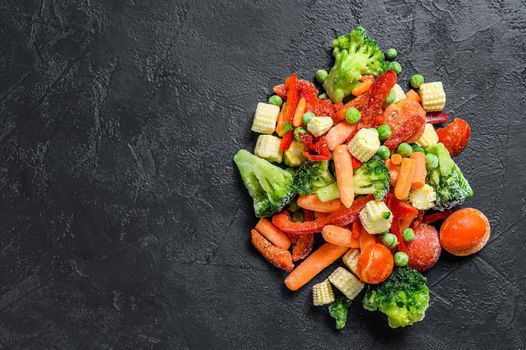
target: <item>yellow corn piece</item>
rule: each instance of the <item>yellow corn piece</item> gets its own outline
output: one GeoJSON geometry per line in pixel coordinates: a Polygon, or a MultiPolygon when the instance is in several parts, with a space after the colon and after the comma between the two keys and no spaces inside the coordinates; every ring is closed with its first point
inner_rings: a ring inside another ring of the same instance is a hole
{"type": "Polygon", "coordinates": [[[314,117],[308,122],[307,127],[308,131],[315,136],[320,136],[324,134],[329,131],[329,130],[333,125],[333,121],[331,117],[314,117]]]}
{"type": "Polygon", "coordinates": [[[380,142],[377,130],[374,128],[361,128],[356,134],[353,138],[348,144],[349,151],[353,156],[362,162],[368,161],[378,150],[380,146],[380,142]]]}
{"type": "Polygon", "coordinates": [[[431,82],[422,84],[419,91],[423,108],[426,112],[437,111],[441,111],[444,109],[446,101],[446,96],[444,91],[442,82],[431,82]]]}
{"type": "Polygon", "coordinates": [[[369,201],[361,211],[359,215],[361,223],[367,232],[371,234],[378,234],[383,233],[389,230],[391,226],[393,220],[393,216],[389,209],[385,203],[380,201],[369,201]]]}
{"type": "Polygon", "coordinates": [[[360,250],[358,249],[349,249],[346,254],[342,257],[342,259],[344,263],[354,274],[354,275],[358,276],[357,271],[358,262],[360,254],[360,250]]]}
{"type": "Polygon", "coordinates": [[[280,109],[279,107],[271,104],[263,103],[258,103],[254,116],[252,125],[251,130],[258,133],[271,135],[275,131],[276,123],[280,109]]]}
{"type": "Polygon", "coordinates": [[[425,126],[424,132],[416,142],[419,145],[425,148],[437,144],[439,140],[438,136],[432,124],[427,123],[425,126]]]}
{"type": "Polygon", "coordinates": [[[409,194],[409,202],[416,208],[420,210],[427,210],[433,208],[435,205],[436,197],[436,193],[431,185],[425,184],[424,186],[418,189],[411,190],[409,194]]]}
{"type": "Polygon", "coordinates": [[[329,304],[335,301],[335,297],[329,280],[326,280],[313,286],[313,306],[319,306],[329,304]]]}
{"type": "Polygon", "coordinates": [[[406,98],[406,96],[402,88],[399,84],[395,84],[391,90],[393,93],[394,91],[395,98],[393,102],[394,103],[395,103],[402,100],[406,98]]]}
{"type": "Polygon", "coordinates": [[[283,159],[286,165],[290,167],[297,167],[301,165],[305,158],[303,154],[303,147],[302,143],[293,140],[290,146],[287,150],[284,151],[283,155],[283,159]]]}
{"type": "Polygon", "coordinates": [[[345,295],[348,299],[353,300],[360,292],[364,288],[364,284],[351,273],[342,267],[338,267],[328,278],[332,285],[333,285],[345,295]]]}
{"type": "Polygon", "coordinates": [[[282,156],[283,152],[280,148],[281,139],[277,137],[270,135],[260,135],[257,140],[256,145],[254,150],[254,154],[259,157],[265,159],[269,161],[280,163],[282,160],[282,156]]]}

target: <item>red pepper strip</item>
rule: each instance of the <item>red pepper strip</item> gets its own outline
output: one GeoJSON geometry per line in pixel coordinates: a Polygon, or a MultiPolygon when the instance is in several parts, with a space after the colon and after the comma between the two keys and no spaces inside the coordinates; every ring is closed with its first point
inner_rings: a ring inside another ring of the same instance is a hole
{"type": "Polygon", "coordinates": [[[253,229],[251,231],[251,239],[252,243],[261,254],[267,261],[271,263],[278,268],[282,269],[289,272],[293,270],[294,266],[290,252],[284,249],[276,247],[257,231],[253,229]]]}
{"type": "Polygon", "coordinates": [[[397,80],[397,76],[395,72],[391,70],[387,70],[383,75],[374,80],[369,90],[370,92],[367,100],[361,112],[361,119],[357,128],[360,129],[366,127],[371,127],[374,123],[375,118],[378,114],[384,102],[397,80]]]}
{"type": "Polygon", "coordinates": [[[414,217],[418,215],[418,210],[409,204],[398,200],[392,194],[388,194],[385,200],[389,208],[393,215],[393,222],[391,226],[391,232],[397,236],[399,244],[399,249],[404,250],[405,245],[400,227],[400,223],[399,220],[403,218],[414,217]]]}
{"type": "Polygon", "coordinates": [[[312,112],[317,116],[326,116],[333,117],[334,112],[334,108],[331,100],[329,99],[321,99],[316,107],[314,108],[312,112]]]}
{"type": "Polygon", "coordinates": [[[370,95],[369,91],[361,95],[356,97],[349,102],[339,108],[333,117],[334,124],[344,120],[347,112],[350,108],[355,108],[361,110],[362,110],[370,95]]]}
{"type": "Polygon", "coordinates": [[[355,239],[359,239],[361,231],[361,226],[359,221],[355,221],[352,225],[352,231],[351,229],[352,234],[352,238],[355,239]]]}
{"type": "Polygon", "coordinates": [[[314,138],[311,134],[305,134],[300,136],[303,143],[304,151],[303,152],[305,157],[311,161],[316,161],[327,160],[331,159],[332,155],[328,148],[326,140],[324,136],[318,138],[314,138]]]}
{"type": "Polygon", "coordinates": [[[285,85],[286,84],[281,84],[273,87],[273,91],[276,92],[274,93],[283,99],[285,99],[287,95],[287,89],[285,85]]]}
{"type": "Polygon", "coordinates": [[[426,224],[430,224],[444,219],[446,218],[454,212],[451,210],[446,210],[442,212],[438,212],[431,214],[425,215],[423,218],[422,222],[426,224]]]}
{"type": "Polygon", "coordinates": [[[315,216],[313,211],[304,209],[303,212],[303,217],[304,221],[311,221],[315,219],[315,216]]]}
{"type": "Polygon", "coordinates": [[[351,156],[352,162],[352,168],[355,169],[359,168],[361,166],[361,162],[357,159],[355,157],[351,156]]]}
{"type": "Polygon", "coordinates": [[[418,216],[415,218],[411,225],[411,227],[414,231],[421,224],[424,216],[424,212],[423,210],[419,210],[418,216]]]}
{"type": "Polygon", "coordinates": [[[290,146],[292,142],[293,138],[293,130],[286,132],[282,137],[280,144],[280,149],[283,151],[287,150],[290,146]]]}
{"type": "MultiPolygon", "coordinates": [[[[292,124],[294,112],[295,112],[298,101],[298,82],[297,75],[298,74],[294,73],[286,80],[285,84],[287,88],[287,105],[283,108],[285,108],[285,120],[292,124]]],[[[292,132],[287,132],[282,138],[280,145],[280,149],[283,151],[287,150],[290,146],[293,136],[292,132]]],[[[277,130],[278,132],[281,130],[277,130]]]]}
{"type": "Polygon", "coordinates": [[[398,145],[406,140],[410,137],[417,131],[421,124],[421,118],[417,115],[412,115],[395,128],[390,128],[393,130],[391,136],[383,144],[391,150],[394,150],[398,145]]]}
{"type": "Polygon", "coordinates": [[[426,117],[426,123],[435,124],[440,124],[449,121],[449,116],[443,111],[439,111],[437,112],[427,112],[426,117]]]}
{"type": "Polygon", "coordinates": [[[301,236],[302,235],[287,233],[286,234],[292,244],[296,244],[301,236]]]}
{"type": "Polygon", "coordinates": [[[354,200],[350,208],[342,207],[336,211],[332,213],[326,218],[329,224],[343,227],[347,225],[351,224],[357,220],[360,212],[365,206],[368,201],[374,200],[374,195],[368,195],[367,196],[354,200]]]}
{"type": "Polygon", "coordinates": [[[296,235],[300,237],[297,242],[292,249],[292,260],[295,262],[301,260],[305,258],[309,255],[312,250],[314,242],[314,233],[298,235],[296,235]]]}

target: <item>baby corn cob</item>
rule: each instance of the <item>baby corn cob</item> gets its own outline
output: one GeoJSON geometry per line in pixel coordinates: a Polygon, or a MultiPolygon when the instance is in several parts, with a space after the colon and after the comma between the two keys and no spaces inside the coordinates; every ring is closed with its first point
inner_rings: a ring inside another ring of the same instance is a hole
{"type": "Polygon", "coordinates": [[[437,144],[439,140],[438,136],[432,124],[427,123],[425,126],[424,132],[416,142],[419,145],[425,148],[437,144]]]}
{"type": "Polygon", "coordinates": [[[364,285],[351,273],[342,267],[338,267],[329,277],[329,281],[349,299],[352,300],[357,296],[364,287],[364,285]]]}
{"type": "Polygon", "coordinates": [[[359,130],[353,138],[348,145],[350,152],[353,156],[362,162],[365,162],[371,158],[378,150],[380,146],[380,142],[377,130],[373,128],[364,128],[359,130]]]}
{"type": "Polygon", "coordinates": [[[254,154],[259,157],[267,160],[279,163],[282,161],[282,150],[280,149],[280,145],[281,139],[277,137],[270,135],[260,135],[257,140],[256,145],[254,150],[254,154]]]}
{"type": "Polygon", "coordinates": [[[360,254],[360,250],[358,249],[349,249],[349,250],[342,258],[343,261],[346,266],[357,276],[357,269],[358,261],[360,254]]]}
{"type": "Polygon", "coordinates": [[[280,109],[279,107],[271,104],[263,103],[258,103],[255,113],[251,129],[252,131],[263,134],[271,134],[275,131],[276,123],[280,109]]]}
{"type": "Polygon", "coordinates": [[[423,83],[420,88],[420,94],[422,105],[424,110],[428,112],[435,111],[440,111],[444,109],[446,101],[446,96],[444,91],[442,82],[423,83]]]}
{"type": "Polygon", "coordinates": [[[329,304],[335,301],[335,297],[329,280],[326,280],[313,286],[313,306],[319,306],[329,304]]]}
{"type": "Polygon", "coordinates": [[[380,201],[369,201],[359,214],[361,223],[367,232],[371,234],[378,234],[383,233],[389,230],[391,226],[393,220],[393,216],[389,209],[385,203],[380,201]]]}

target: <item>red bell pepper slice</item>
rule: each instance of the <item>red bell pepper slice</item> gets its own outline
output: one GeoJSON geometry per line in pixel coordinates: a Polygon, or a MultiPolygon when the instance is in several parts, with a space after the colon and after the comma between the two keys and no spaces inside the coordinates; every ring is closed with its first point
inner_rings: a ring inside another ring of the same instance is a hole
{"type": "Polygon", "coordinates": [[[361,119],[358,125],[358,129],[372,126],[376,117],[379,113],[382,107],[384,102],[397,80],[397,76],[395,72],[391,70],[387,70],[383,75],[374,80],[369,90],[368,98],[361,112],[361,119]]]}
{"type": "Polygon", "coordinates": [[[292,142],[293,138],[293,130],[286,132],[282,137],[280,144],[280,149],[283,151],[287,150],[290,146],[292,142]]]}
{"type": "Polygon", "coordinates": [[[343,227],[353,223],[358,219],[360,211],[362,210],[369,201],[374,200],[374,195],[367,195],[367,196],[354,200],[350,208],[342,207],[336,211],[332,213],[326,218],[329,223],[334,225],[343,227]]]}
{"type": "Polygon", "coordinates": [[[447,218],[447,217],[453,213],[453,211],[451,210],[446,210],[442,212],[438,212],[431,214],[425,215],[422,220],[422,222],[426,224],[430,224],[447,218]]]}
{"type": "Polygon", "coordinates": [[[426,117],[426,123],[435,124],[440,124],[449,121],[449,116],[443,111],[438,111],[436,112],[427,112],[426,117]]]}
{"type": "Polygon", "coordinates": [[[418,216],[418,210],[409,204],[396,199],[393,194],[388,194],[385,198],[386,203],[393,215],[393,221],[391,227],[391,232],[396,235],[398,240],[400,249],[404,250],[405,244],[400,227],[400,223],[399,220],[403,218],[414,217],[418,216]]]}
{"type": "Polygon", "coordinates": [[[331,159],[332,155],[328,148],[326,140],[324,136],[316,138],[310,134],[305,134],[300,136],[303,143],[303,152],[305,157],[311,161],[318,161],[327,160],[331,159]]]}
{"type": "Polygon", "coordinates": [[[294,262],[305,258],[309,255],[312,250],[314,243],[314,233],[307,234],[303,234],[297,236],[299,236],[297,243],[293,246],[292,251],[292,259],[294,262]]]}

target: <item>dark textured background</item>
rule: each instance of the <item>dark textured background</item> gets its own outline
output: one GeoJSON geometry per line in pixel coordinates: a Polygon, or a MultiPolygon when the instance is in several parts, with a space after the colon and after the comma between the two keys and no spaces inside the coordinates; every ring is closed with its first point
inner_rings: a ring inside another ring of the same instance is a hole
{"type": "Polygon", "coordinates": [[[523,228],[526,215],[526,127],[525,120],[526,38],[526,7],[523,1],[420,1],[366,1],[252,2],[204,1],[0,0],[0,349],[161,349],[380,348],[429,349],[462,348],[509,349],[526,347],[526,240],[523,228]],[[493,231],[487,247],[477,255],[461,259],[446,255],[427,275],[432,293],[426,320],[409,329],[390,330],[383,315],[364,311],[358,302],[353,305],[347,329],[337,334],[325,311],[311,308],[310,285],[294,295],[282,286],[284,275],[267,264],[249,244],[249,229],[255,222],[249,199],[230,159],[239,148],[252,149],[256,137],[249,130],[256,103],[263,100],[270,88],[294,71],[310,80],[316,69],[330,67],[329,40],[362,23],[384,48],[397,47],[403,68],[401,82],[420,71],[430,80],[443,80],[448,96],[447,111],[472,123],[472,143],[457,159],[477,194],[469,205],[482,209],[489,216],[493,231]]]}

